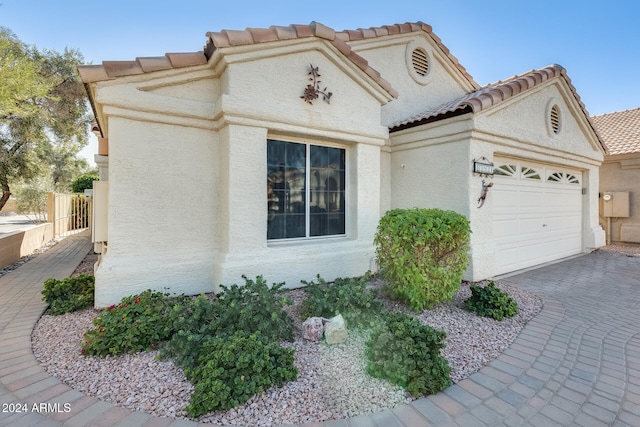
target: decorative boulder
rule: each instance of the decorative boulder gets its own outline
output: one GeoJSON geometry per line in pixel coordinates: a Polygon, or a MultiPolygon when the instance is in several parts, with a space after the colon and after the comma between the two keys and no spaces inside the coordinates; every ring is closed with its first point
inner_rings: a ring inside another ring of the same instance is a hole
{"type": "Polygon", "coordinates": [[[323,319],[320,317],[310,317],[303,322],[303,338],[312,341],[316,342],[320,340],[323,336],[324,328],[323,319]]]}
{"type": "Polygon", "coordinates": [[[327,320],[325,325],[324,332],[325,340],[327,344],[336,344],[343,343],[347,340],[348,336],[344,320],[341,314],[327,320]]]}

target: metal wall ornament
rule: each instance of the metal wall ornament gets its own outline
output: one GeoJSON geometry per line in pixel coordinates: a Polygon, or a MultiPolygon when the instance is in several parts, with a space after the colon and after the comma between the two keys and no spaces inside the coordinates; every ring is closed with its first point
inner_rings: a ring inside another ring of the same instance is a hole
{"type": "Polygon", "coordinates": [[[314,66],[310,63],[310,70],[308,74],[312,77],[309,78],[310,83],[306,86],[304,90],[304,94],[300,97],[307,103],[311,105],[317,99],[322,95],[324,101],[330,104],[330,100],[333,92],[327,91],[327,87],[321,89],[319,77],[321,76],[319,73],[319,68],[314,66]]]}
{"type": "Polygon", "coordinates": [[[478,204],[477,208],[481,208],[484,204],[488,193],[489,188],[490,188],[494,185],[493,182],[486,183],[485,180],[482,180],[482,189],[480,197],[478,199],[478,204]]]}

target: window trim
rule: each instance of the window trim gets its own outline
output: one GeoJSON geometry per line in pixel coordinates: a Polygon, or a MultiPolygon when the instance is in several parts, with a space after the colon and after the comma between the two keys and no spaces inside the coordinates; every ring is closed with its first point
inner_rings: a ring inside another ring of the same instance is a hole
{"type": "MultiPolygon", "coordinates": [[[[305,237],[294,237],[269,239],[267,234],[265,238],[268,245],[284,245],[294,243],[298,243],[311,242],[319,240],[327,240],[346,239],[349,235],[350,211],[349,207],[350,191],[350,169],[349,165],[350,157],[350,151],[348,145],[334,142],[303,138],[299,139],[269,134],[266,139],[266,144],[271,140],[275,140],[287,143],[303,144],[306,146],[305,153],[305,237]],[[345,187],[344,194],[344,233],[327,235],[315,236],[310,236],[310,224],[311,218],[310,211],[311,205],[309,204],[311,191],[310,180],[311,166],[310,162],[311,152],[310,146],[328,147],[340,149],[344,151],[344,183],[345,187]]],[[[268,150],[265,160],[268,166],[268,150]]]]}

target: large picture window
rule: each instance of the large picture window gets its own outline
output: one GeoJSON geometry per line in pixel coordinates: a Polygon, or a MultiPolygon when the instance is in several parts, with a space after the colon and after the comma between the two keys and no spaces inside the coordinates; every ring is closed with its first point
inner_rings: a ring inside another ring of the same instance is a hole
{"type": "Polygon", "coordinates": [[[322,236],[345,235],[345,150],[341,148],[268,139],[267,144],[267,164],[268,168],[267,185],[268,227],[267,238],[271,240],[322,236]]]}

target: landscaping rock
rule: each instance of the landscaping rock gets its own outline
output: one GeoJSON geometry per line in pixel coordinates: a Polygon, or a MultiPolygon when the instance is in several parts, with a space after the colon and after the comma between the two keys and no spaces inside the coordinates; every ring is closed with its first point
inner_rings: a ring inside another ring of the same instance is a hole
{"type": "Polygon", "coordinates": [[[321,339],[323,335],[324,329],[323,319],[320,317],[310,317],[303,322],[302,326],[303,338],[312,341],[317,342],[321,339]]]}
{"type": "Polygon", "coordinates": [[[336,344],[344,343],[347,339],[348,335],[343,317],[339,313],[339,315],[327,320],[324,330],[324,334],[326,343],[331,345],[336,344]]]}

